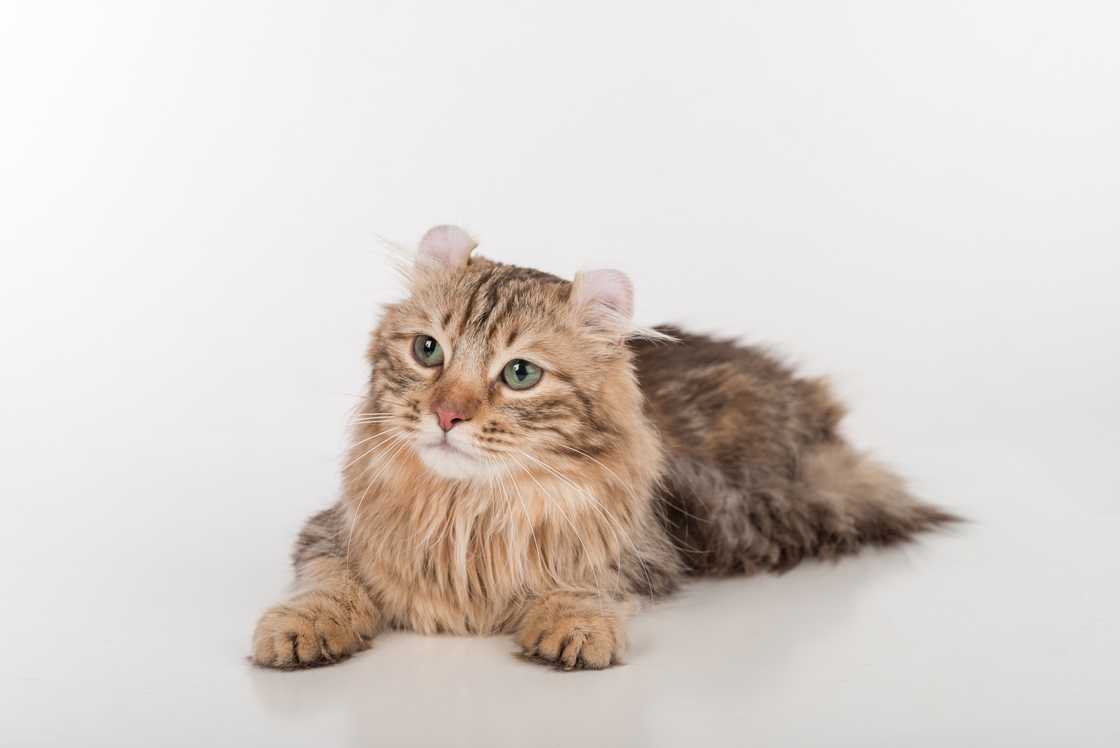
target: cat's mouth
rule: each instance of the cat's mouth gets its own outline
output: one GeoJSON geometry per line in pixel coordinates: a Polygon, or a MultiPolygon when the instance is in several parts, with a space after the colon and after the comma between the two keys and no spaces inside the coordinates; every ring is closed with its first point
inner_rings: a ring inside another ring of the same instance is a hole
{"type": "Polygon", "coordinates": [[[434,450],[438,453],[461,455],[473,459],[473,456],[467,452],[452,444],[445,439],[445,440],[434,445],[429,446],[430,449],[434,450]]]}
{"type": "Polygon", "coordinates": [[[475,454],[455,444],[444,434],[441,438],[417,444],[417,453],[426,467],[439,476],[454,479],[461,479],[481,475],[485,470],[485,465],[475,454]]]}

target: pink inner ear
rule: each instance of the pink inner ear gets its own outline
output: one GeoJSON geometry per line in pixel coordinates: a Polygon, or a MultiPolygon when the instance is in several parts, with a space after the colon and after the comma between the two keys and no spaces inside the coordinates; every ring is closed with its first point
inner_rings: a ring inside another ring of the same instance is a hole
{"type": "Polygon", "coordinates": [[[631,319],[633,312],[633,287],[628,277],[620,271],[609,269],[584,271],[576,276],[573,292],[573,297],[577,305],[598,305],[611,310],[626,319],[631,319]]]}
{"type": "Polygon", "coordinates": [[[471,251],[477,246],[477,242],[460,227],[451,225],[439,225],[428,230],[421,239],[418,248],[418,261],[426,261],[439,264],[450,269],[460,269],[467,265],[471,251]]]}

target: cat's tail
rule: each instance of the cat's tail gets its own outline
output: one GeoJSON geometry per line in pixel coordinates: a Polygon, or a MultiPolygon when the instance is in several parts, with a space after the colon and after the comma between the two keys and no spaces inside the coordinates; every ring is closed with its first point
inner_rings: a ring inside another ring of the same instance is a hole
{"type": "Polygon", "coordinates": [[[914,497],[900,477],[877,461],[839,440],[814,447],[805,456],[802,466],[802,490],[808,527],[803,535],[805,555],[829,559],[858,552],[863,546],[888,546],[911,540],[916,534],[963,521],[959,516],[914,497]]]}
{"type": "Polygon", "coordinates": [[[888,546],[908,541],[919,533],[962,521],[958,516],[913,497],[901,478],[878,462],[837,439],[818,444],[802,454],[797,479],[782,484],[783,491],[769,490],[764,479],[747,489],[729,486],[716,472],[676,462],[671,490],[664,495],[667,526],[688,566],[696,573],[724,574],[786,571],[806,559],[832,560],[857,553],[866,546],[888,546]]]}

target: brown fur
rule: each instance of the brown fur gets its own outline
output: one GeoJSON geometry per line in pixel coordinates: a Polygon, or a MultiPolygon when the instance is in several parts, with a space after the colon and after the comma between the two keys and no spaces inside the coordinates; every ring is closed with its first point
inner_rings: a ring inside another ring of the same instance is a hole
{"type": "Polygon", "coordinates": [[[372,370],[367,398],[359,414],[339,504],[313,517],[300,535],[294,556],[297,585],[292,597],[264,614],[254,636],[253,659],[262,666],[291,667],[331,663],[362,649],[383,626],[433,633],[478,634],[512,632],[527,656],[567,667],[601,668],[620,660],[625,646],[623,626],[638,597],[654,598],[674,590],[684,574],[782,571],[805,558],[834,558],[869,545],[888,545],[954,518],[913,499],[898,478],[849,447],[835,431],[843,412],[822,382],[800,379],[762,351],[666,328],[679,342],[631,341],[616,316],[582,300],[589,292],[545,273],[475,258],[463,267],[417,267],[409,299],[388,308],[368,347],[372,370]],[[425,448],[437,405],[452,406],[466,417],[456,436],[469,439],[475,473],[452,476],[425,448]],[[515,391],[500,384],[501,366],[514,357],[541,364],[545,377],[531,390],[515,391]],[[443,366],[425,369],[410,353],[416,335],[436,336],[448,357],[443,366]]]}
{"type": "Polygon", "coordinates": [[[849,446],[836,430],[845,412],[823,380],[803,380],[764,351],[668,328],[661,329],[681,341],[677,346],[640,341],[634,345],[639,373],[647,399],[646,412],[663,437],[670,462],[659,492],[667,525],[692,572],[720,574],[787,570],[806,557],[829,559],[856,552],[866,545],[889,545],[955,519],[951,514],[912,499],[899,477],[849,446]]]}

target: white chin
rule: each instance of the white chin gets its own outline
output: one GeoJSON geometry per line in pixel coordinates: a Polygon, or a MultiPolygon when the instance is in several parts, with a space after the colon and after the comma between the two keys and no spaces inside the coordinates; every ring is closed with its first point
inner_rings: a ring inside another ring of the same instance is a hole
{"type": "Polygon", "coordinates": [[[451,479],[464,479],[486,475],[487,469],[485,463],[447,445],[438,446],[421,446],[417,448],[418,455],[427,468],[440,477],[451,479]]]}

